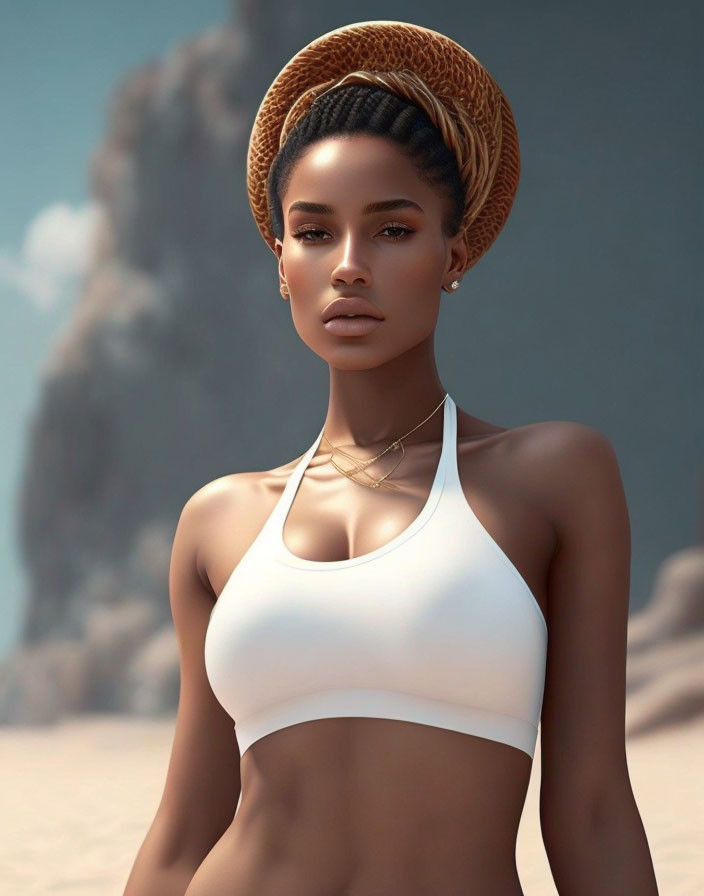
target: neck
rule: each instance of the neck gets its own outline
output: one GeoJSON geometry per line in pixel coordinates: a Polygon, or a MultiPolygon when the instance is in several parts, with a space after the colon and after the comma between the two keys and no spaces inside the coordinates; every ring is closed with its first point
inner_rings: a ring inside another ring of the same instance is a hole
{"type": "MultiPolygon", "coordinates": [[[[438,408],[448,390],[444,387],[439,378],[431,351],[423,343],[403,355],[387,363],[366,369],[347,370],[330,366],[330,393],[324,429],[325,436],[334,446],[346,448],[384,446],[417,427],[404,441],[404,447],[417,443],[441,440],[443,430],[443,407],[438,408]],[[431,413],[430,418],[418,426],[431,413]]],[[[330,446],[320,445],[322,452],[330,446]]]]}

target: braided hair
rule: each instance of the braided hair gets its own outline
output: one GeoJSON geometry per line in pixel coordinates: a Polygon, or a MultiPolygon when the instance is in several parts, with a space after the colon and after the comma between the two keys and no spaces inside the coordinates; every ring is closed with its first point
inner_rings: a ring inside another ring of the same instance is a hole
{"type": "Polygon", "coordinates": [[[439,193],[447,201],[442,223],[443,233],[449,238],[457,234],[462,226],[466,195],[456,157],[443,140],[440,132],[420,106],[383,87],[360,83],[351,83],[328,91],[319,96],[287,136],[272,163],[267,180],[267,197],[271,230],[276,238],[283,241],[284,229],[282,198],[287,191],[295,164],[309,145],[334,135],[367,134],[387,138],[412,162],[420,178],[439,193]]]}

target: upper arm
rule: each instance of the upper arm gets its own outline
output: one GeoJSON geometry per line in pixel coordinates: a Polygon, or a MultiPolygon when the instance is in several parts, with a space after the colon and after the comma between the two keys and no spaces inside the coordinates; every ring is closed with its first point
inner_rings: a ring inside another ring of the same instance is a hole
{"type": "Polygon", "coordinates": [[[212,490],[207,484],[187,501],[180,515],[173,542],[169,574],[170,603],[180,656],[180,690],[176,725],[164,789],[155,820],[165,861],[191,860],[196,868],[232,821],[241,789],[239,755],[233,720],[216,699],[208,681],[204,660],[205,635],[215,597],[201,579],[198,568],[199,535],[210,520],[212,490]]]}
{"type": "Polygon", "coordinates": [[[625,495],[615,451],[607,438],[596,430],[580,423],[561,423],[552,433],[549,499],[559,540],[549,570],[548,589],[549,638],[541,727],[541,777],[540,812],[543,834],[559,836],[560,825],[591,824],[605,794],[626,792],[630,789],[625,750],[626,645],[630,581],[630,525],[625,495]]]}

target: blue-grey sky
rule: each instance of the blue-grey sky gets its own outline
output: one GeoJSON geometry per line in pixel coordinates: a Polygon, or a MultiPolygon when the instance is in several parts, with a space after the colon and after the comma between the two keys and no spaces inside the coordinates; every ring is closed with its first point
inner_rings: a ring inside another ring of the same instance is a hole
{"type": "Polygon", "coordinates": [[[0,655],[16,638],[23,581],[14,523],[17,486],[27,425],[39,391],[42,363],[71,312],[76,294],[71,278],[73,270],[80,270],[83,228],[88,225],[88,160],[104,133],[107,104],[113,88],[129,70],[155,57],[160,58],[180,41],[226,21],[230,11],[229,0],[123,0],[119,3],[99,3],[89,0],[65,0],[61,3],[1,0],[0,7],[2,50],[0,57],[0,92],[3,126],[0,148],[0,414],[3,424],[0,445],[0,569],[3,599],[0,620],[0,655]]]}

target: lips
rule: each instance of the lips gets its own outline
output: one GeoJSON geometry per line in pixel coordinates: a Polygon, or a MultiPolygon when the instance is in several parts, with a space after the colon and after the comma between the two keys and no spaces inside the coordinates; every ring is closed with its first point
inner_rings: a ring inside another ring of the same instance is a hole
{"type": "Polygon", "coordinates": [[[351,315],[371,317],[380,320],[384,320],[384,315],[373,305],[360,297],[341,297],[331,302],[324,310],[322,314],[322,321],[326,322],[336,317],[351,315]]]}

